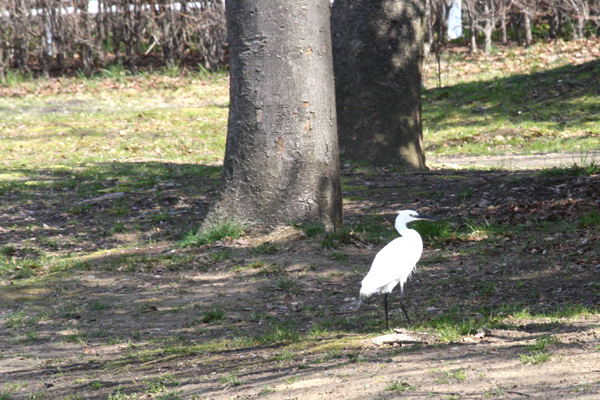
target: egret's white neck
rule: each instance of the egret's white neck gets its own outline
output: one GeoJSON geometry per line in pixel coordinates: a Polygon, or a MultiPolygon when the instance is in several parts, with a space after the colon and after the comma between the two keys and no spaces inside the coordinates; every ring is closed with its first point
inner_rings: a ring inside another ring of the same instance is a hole
{"type": "Polygon", "coordinates": [[[406,224],[396,224],[396,229],[400,235],[401,236],[405,236],[408,232],[409,231],[414,231],[414,230],[409,228],[406,224]]]}
{"type": "Polygon", "coordinates": [[[397,231],[401,236],[406,236],[404,235],[409,234],[409,231],[415,232],[415,231],[407,227],[407,224],[402,221],[402,222],[397,223],[395,224],[395,228],[397,231]]]}

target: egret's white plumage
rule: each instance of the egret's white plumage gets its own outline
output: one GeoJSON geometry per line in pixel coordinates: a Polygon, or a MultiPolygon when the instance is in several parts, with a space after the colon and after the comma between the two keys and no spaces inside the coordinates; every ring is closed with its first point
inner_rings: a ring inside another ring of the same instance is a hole
{"type": "MultiPolygon", "coordinates": [[[[366,298],[374,294],[385,294],[384,303],[386,315],[386,327],[388,323],[387,306],[387,295],[399,284],[402,297],[404,285],[415,268],[417,262],[421,257],[423,249],[423,242],[418,232],[407,227],[408,222],[423,219],[428,220],[432,220],[437,218],[428,217],[411,210],[404,210],[399,212],[395,222],[395,227],[400,236],[389,243],[383,249],[378,252],[373,261],[370,271],[363,279],[360,291],[361,298],[366,298]]],[[[403,310],[408,320],[408,315],[402,305],[403,310]]]]}

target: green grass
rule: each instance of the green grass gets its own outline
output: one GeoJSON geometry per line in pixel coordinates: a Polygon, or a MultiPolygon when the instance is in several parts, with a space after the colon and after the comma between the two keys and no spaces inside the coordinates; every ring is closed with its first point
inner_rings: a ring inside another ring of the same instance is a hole
{"type": "Polygon", "coordinates": [[[371,216],[358,222],[352,229],[356,237],[364,243],[369,243],[380,244],[388,242],[399,236],[393,226],[389,221],[385,221],[383,217],[379,215],[371,216]]]}
{"type": "Polygon", "coordinates": [[[416,386],[410,385],[409,383],[405,382],[396,381],[392,381],[387,383],[387,385],[385,389],[387,391],[392,391],[398,393],[403,393],[416,390],[416,386]]]}
{"type": "Polygon", "coordinates": [[[352,231],[350,227],[346,226],[342,226],[331,232],[325,232],[322,239],[321,243],[324,248],[329,249],[335,249],[344,244],[351,243],[352,231]]]}
{"type": "Polygon", "coordinates": [[[325,228],[323,225],[315,224],[310,224],[302,227],[304,231],[308,237],[314,237],[325,233],[325,228]]]}
{"type": "Polygon", "coordinates": [[[277,325],[269,331],[264,333],[257,336],[256,339],[259,343],[268,344],[278,343],[283,342],[296,342],[301,340],[302,336],[297,328],[284,325],[277,325]]]}
{"type": "Polygon", "coordinates": [[[202,318],[202,322],[207,323],[214,323],[223,321],[225,317],[225,313],[223,309],[217,308],[206,311],[204,314],[204,317],[202,318]]]}
{"type": "Polygon", "coordinates": [[[281,250],[282,252],[282,247],[280,245],[273,243],[265,243],[251,249],[251,253],[257,255],[278,254],[281,250]]]}
{"type": "Polygon", "coordinates": [[[600,174],[600,164],[595,161],[590,161],[581,163],[573,162],[572,164],[562,167],[558,167],[546,168],[541,171],[542,175],[549,176],[587,176],[600,174]]]}
{"type": "MultiPolygon", "coordinates": [[[[584,318],[599,311],[585,306],[576,304],[572,305],[567,304],[549,311],[538,311],[533,313],[529,307],[506,305],[492,308],[486,307],[468,314],[455,307],[417,324],[415,328],[435,333],[440,340],[447,343],[460,342],[463,337],[477,334],[482,328],[499,329],[516,329],[517,325],[522,325],[522,321],[526,321],[528,329],[542,332],[560,323],[566,318],[584,318]]],[[[523,355],[522,360],[538,357],[545,358],[539,353],[547,353],[546,349],[554,344],[560,343],[557,338],[545,335],[538,339],[532,344],[527,347],[528,353],[523,355]]],[[[479,285],[475,284],[475,291],[486,297],[491,295],[487,292],[489,287],[495,287],[494,282],[483,282],[479,285]]]]}
{"type": "Polygon", "coordinates": [[[243,236],[246,228],[243,224],[232,221],[221,221],[210,226],[202,230],[188,232],[180,241],[176,243],[176,247],[187,247],[202,246],[214,243],[221,240],[226,240],[237,239],[243,236]]]}
{"type": "Polygon", "coordinates": [[[209,254],[209,258],[211,261],[218,262],[231,258],[233,256],[233,252],[232,251],[228,249],[223,249],[225,250],[220,250],[212,252],[209,254]]]}
{"type": "Polygon", "coordinates": [[[281,291],[285,293],[299,294],[301,288],[299,284],[296,280],[288,279],[280,279],[275,282],[274,287],[276,290],[281,291]]]}
{"type": "Polygon", "coordinates": [[[596,210],[592,210],[592,211],[586,214],[580,216],[580,223],[582,227],[589,227],[591,226],[600,227],[600,213],[596,210]]]}
{"type": "Polygon", "coordinates": [[[270,394],[274,392],[275,390],[268,385],[265,385],[261,391],[259,392],[259,396],[264,395],[270,394]]]}
{"type": "MultiPolygon", "coordinates": [[[[382,216],[370,216],[352,225],[344,225],[332,232],[325,232],[324,228],[320,226],[310,226],[305,228],[308,237],[322,236],[321,244],[325,249],[336,249],[345,244],[350,244],[354,241],[371,244],[380,244],[388,242],[399,236],[391,223],[386,222],[382,216]]],[[[331,254],[341,254],[338,251],[331,254]]]]}
{"type": "Polygon", "coordinates": [[[220,382],[224,385],[228,387],[234,387],[239,386],[246,382],[240,379],[236,373],[230,373],[220,378],[220,382]]]}
{"type": "Polygon", "coordinates": [[[551,354],[541,351],[530,352],[527,354],[520,354],[519,357],[520,361],[524,364],[538,364],[547,362],[551,360],[551,354]]]}
{"type": "Polygon", "coordinates": [[[476,334],[478,329],[489,323],[489,318],[465,318],[458,310],[454,310],[435,317],[427,321],[420,324],[421,328],[435,332],[441,341],[446,342],[460,342],[460,339],[464,336],[476,334]]]}
{"type": "Polygon", "coordinates": [[[157,400],[182,400],[182,398],[179,391],[173,391],[167,393],[161,394],[157,396],[157,400]]]}
{"type": "Polygon", "coordinates": [[[454,229],[452,225],[449,221],[417,221],[412,224],[414,229],[418,231],[425,239],[435,243],[436,242],[443,242],[453,237],[454,233],[454,229]]]}
{"type": "MultiPolygon", "coordinates": [[[[561,65],[554,68],[529,74],[484,78],[480,80],[451,83],[446,87],[426,90],[424,94],[423,118],[425,145],[431,155],[469,154],[478,155],[513,153],[525,154],[543,152],[568,151],[578,153],[584,153],[600,148],[600,120],[597,113],[600,94],[590,89],[598,84],[596,77],[600,72],[600,62],[592,61],[583,66],[561,65]],[[568,107],[574,112],[564,113],[568,107]],[[566,85],[570,89],[565,93],[566,85]]],[[[578,168],[568,173],[581,173],[578,168]]]]}

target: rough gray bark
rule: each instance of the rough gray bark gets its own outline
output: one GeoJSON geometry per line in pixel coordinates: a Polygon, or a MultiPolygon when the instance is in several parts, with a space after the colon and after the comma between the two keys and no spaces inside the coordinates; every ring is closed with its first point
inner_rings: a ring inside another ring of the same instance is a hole
{"type": "Polygon", "coordinates": [[[263,230],[292,221],[322,223],[330,230],[342,222],[342,204],[339,169],[329,14],[329,0],[236,0],[227,2],[226,8],[230,53],[230,109],[226,150],[220,198],[211,211],[204,226],[225,219],[251,223],[256,230],[263,230]]]}
{"type": "Polygon", "coordinates": [[[421,67],[423,55],[425,28],[424,24],[425,2],[420,0],[334,0],[332,12],[332,31],[340,152],[344,157],[384,164],[392,163],[418,168],[426,168],[423,147],[421,112],[421,67]]]}

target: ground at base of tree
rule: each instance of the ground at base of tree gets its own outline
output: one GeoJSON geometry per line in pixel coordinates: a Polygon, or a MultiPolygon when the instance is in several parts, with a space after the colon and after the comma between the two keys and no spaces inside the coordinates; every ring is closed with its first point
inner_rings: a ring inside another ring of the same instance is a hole
{"type": "MultiPolygon", "coordinates": [[[[82,244],[36,239],[24,247],[2,248],[3,255],[19,266],[0,280],[0,392],[4,399],[285,399],[365,399],[418,398],[451,399],[598,398],[600,354],[599,217],[600,176],[597,170],[572,167],[571,162],[547,170],[465,169],[434,169],[418,172],[344,164],[342,169],[346,229],[332,235],[312,226],[288,226],[278,235],[266,238],[227,239],[205,247],[179,248],[166,236],[127,248],[102,251],[114,238],[94,230],[122,198],[98,200],[76,216],[78,224],[51,222],[52,212],[79,205],[48,201],[44,209],[32,210],[37,218],[67,235],[71,228],[99,248],[74,262],[58,263],[48,270],[35,252],[56,247],[66,255],[82,244]],[[424,238],[425,251],[417,270],[405,287],[406,303],[414,325],[407,326],[397,305],[392,303],[391,324],[421,342],[377,345],[373,339],[385,335],[382,299],[375,297],[357,311],[349,311],[375,253],[392,237],[395,211],[409,207],[444,219],[444,223],[416,226],[424,238]]],[[[194,205],[199,214],[185,214],[201,222],[203,206],[185,186],[161,186],[158,200],[194,205]]],[[[138,191],[125,194],[129,204],[137,205],[127,217],[135,221],[158,193],[138,191]]],[[[6,243],[19,243],[23,232],[4,228],[6,243]]],[[[165,230],[177,220],[155,221],[156,227],[165,230]]]]}

